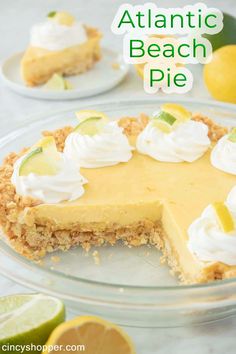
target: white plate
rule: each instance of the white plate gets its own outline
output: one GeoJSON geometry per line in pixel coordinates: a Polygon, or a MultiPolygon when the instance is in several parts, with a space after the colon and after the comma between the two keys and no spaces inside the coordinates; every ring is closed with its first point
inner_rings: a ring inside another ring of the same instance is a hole
{"type": "Polygon", "coordinates": [[[107,91],[118,85],[125,77],[129,69],[128,65],[124,64],[120,55],[117,53],[103,47],[102,52],[102,58],[91,70],[79,75],[69,77],[69,81],[74,85],[74,89],[65,91],[49,90],[45,89],[43,86],[33,87],[27,87],[20,76],[20,63],[23,53],[19,53],[15,54],[4,61],[1,66],[1,77],[7,86],[19,94],[39,99],[60,100],[64,100],[88,97],[107,91]],[[119,63],[119,68],[115,70],[112,66],[113,63],[119,63]]]}

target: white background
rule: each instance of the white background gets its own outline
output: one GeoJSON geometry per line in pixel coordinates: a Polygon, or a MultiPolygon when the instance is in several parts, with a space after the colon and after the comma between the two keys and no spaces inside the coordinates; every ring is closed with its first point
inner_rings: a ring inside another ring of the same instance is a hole
{"type": "MultiPolygon", "coordinates": [[[[13,53],[24,49],[27,45],[29,28],[35,23],[42,20],[49,11],[56,10],[69,10],[84,22],[100,28],[104,34],[103,44],[121,52],[122,44],[122,38],[111,34],[110,25],[119,5],[126,1],[117,0],[0,0],[0,59],[2,60],[13,53]]],[[[139,329],[125,328],[135,341],[138,354],[178,354],[182,353],[195,354],[220,354],[224,353],[231,354],[236,353],[236,317],[210,325],[194,327],[171,329],[139,329]]],[[[3,135],[24,121],[30,120],[31,116],[72,107],[81,102],[98,102],[111,99],[132,98],[144,98],[149,96],[143,92],[141,80],[137,77],[132,69],[128,77],[119,87],[103,95],[82,100],[62,102],[39,101],[19,96],[0,84],[0,135],[3,135]]],[[[185,96],[200,98],[210,98],[201,79],[201,66],[194,67],[195,82],[193,90],[185,96]]],[[[208,0],[203,2],[210,6],[219,8],[236,16],[236,0],[208,0]]],[[[10,294],[14,292],[24,292],[28,290],[0,276],[0,295],[10,294]]],[[[176,7],[194,3],[198,1],[172,0],[162,0],[154,2],[161,7],[176,7]]],[[[141,4],[146,1],[130,1],[128,3],[141,4]]]]}

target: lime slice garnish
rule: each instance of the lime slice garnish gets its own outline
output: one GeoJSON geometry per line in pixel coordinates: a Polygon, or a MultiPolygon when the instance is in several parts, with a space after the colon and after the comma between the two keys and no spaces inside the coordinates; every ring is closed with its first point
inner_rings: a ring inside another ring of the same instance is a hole
{"type": "Polygon", "coordinates": [[[236,142],[236,128],[233,128],[229,134],[228,136],[228,140],[234,143],[236,142]]]}
{"type": "Polygon", "coordinates": [[[19,176],[26,176],[32,173],[43,176],[44,175],[54,175],[58,173],[58,164],[59,154],[56,147],[55,141],[53,137],[45,137],[39,141],[36,145],[32,147],[27,155],[23,159],[20,166],[19,171],[19,176]]]}
{"type": "Polygon", "coordinates": [[[102,132],[103,128],[106,123],[106,121],[104,121],[102,117],[93,117],[85,119],[81,122],[75,127],[74,131],[79,133],[83,135],[86,135],[93,136],[102,132]]]}
{"type": "Polygon", "coordinates": [[[218,222],[222,231],[226,233],[229,233],[235,229],[234,221],[232,215],[229,210],[227,206],[222,202],[216,202],[212,204],[212,206],[216,214],[218,222]]]}
{"type": "Polygon", "coordinates": [[[158,115],[153,117],[153,125],[162,131],[162,132],[167,133],[171,132],[172,128],[175,123],[177,119],[169,113],[162,111],[158,113],[158,115]]]}
{"type": "Polygon", "coordinates": [[[109,122],[109,118],[103,113],[95,110],[83,110],[76,112],[76,117],[79,119],[80,123],[75,127],[74,131],[84,135],[88,135],[92,136],[101,133],[105,125],[109,122]]]}
{"type": "Polygon", "coordinates": [[[74,89],[74,87],[71,82],[65,79],[64,80],[65,86],[65,90],[70,90],[74,89]]]}
{"type": "Polygon", "coordinates": [[[59,300],[53,297],[39,294],[32,295],[30,294],[23,294],[21,295],[13,295],[0,298],[0,352],[2,352],[3,345],[17,345],[22,346],[27,344],[44,345],[53,329],[65,320],[65,309],[63,303],[59,300]]]}
{"type": "Polygon", "coordinates": [[[168,113],[173,116],[177,119],[178,123],[184,122],[191,119],[192,116],[191,112],[190,112],[181,105],[172,103],[166,103],[161,106],[162,111],[168,113]]]}
{"type": "Polygon", "coordinates": [[[53,90],[64,90],[73,89],[73,86],[68,80],[64,79],[62,75],[55,73],[48,81],[44,86],[46,89],[53,90]]]}
{"type": "Polygon", "coordinates": [[[48,18],[52,18],[56,15],[57,11],[50,11],[47,16],[48,18]]]}
{"type": "Polygon", "coordinates": [[[75,22],[75,18],[70,14],[66,12],[59,12],[53,11],[48,14],[48,18],[52,20],[57,22],[58,24],[66,26],[72,26],[75,22]]]}
{"type": "Polygon", "coordinates": [[[86,119],[93,117],[100,117],[107,121],[109,121],[109,119],[105,113],[94,110],[81,110],[75,113],[77,118],[80,122],[86,119]]]}

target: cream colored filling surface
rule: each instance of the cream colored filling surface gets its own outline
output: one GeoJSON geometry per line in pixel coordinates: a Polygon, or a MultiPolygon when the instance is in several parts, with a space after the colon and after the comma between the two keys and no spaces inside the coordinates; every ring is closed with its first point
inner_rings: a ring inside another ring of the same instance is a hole
{"type": "Polygon", "coordinates": [[[203,157],[192,163],[162,163],[134,151],[132,159],[127,163],[122,163],[115,166],[93,169],[81,169],[81,173],[89,182],[85,187],[85,194],[75,202],[68,202],[55,205],[42,204],[36,207],[29,209],[28,214],[32,215],[37,224],[53,221],[60,228],[70,228],[70,225],[76,224],[93,223],[97,222],[106,225],[110,223],[116,223],[122,225],[128,225],[145,219],[153,221],[161,220],[165,232],[172,247],[176,253],[182,268],[186,268],[185,272],[196,274],[202,267],[211,268],[211,263],[199,262],[189,251],[187,247],[187,230],[189,226],[201,213],[206,206],[215,201],[225,200],[229,192],[236,183],[236,177],[225,173],[213,167],[210,163],[210,152],[206,153],[203,157]]]}

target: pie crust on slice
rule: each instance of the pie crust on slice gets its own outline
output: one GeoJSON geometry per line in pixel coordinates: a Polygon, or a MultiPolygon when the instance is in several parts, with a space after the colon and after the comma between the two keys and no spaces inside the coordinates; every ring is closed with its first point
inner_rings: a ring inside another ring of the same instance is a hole
{"type": "Polygon", "coordinates": [[[101,57],[100,41],[102,36],[98,30],[90,27],[85,27],[86,29],[88,40],[84,43],[58,51],[50,51],[46,49],[30,46],[26,51],[21,62],[21,75],[23,79],[28,86],[36,86],[47,82],[51,78],[54,73],[65,75],[73,75],[82,73],[90,69],[101,57]]]}
{"type": "MultiPolygon", "coordinates": [[[[93,245],[98,246],[108,244],[114,244],[121,239],[125,245],[136,246],[148,243],[155,246],[163,252],[163,259],[168,262],[172,271],[178,274],[182,282],[189,283],[204,282],[236,276],[236,267],[217,262],[202,262],[192,255],[187,246],[188,239],[187,230],[189,226],[201,213],[206,206],[216,200],[225,200],[229,192],[235,184],[236,180],[235,176],[223,172],[210,165],[209,152],[193,163],[163,163],[134,151],[133,156],[129,162],[107,167],[92,169],[81,169],[81,174],[90,181],[85,187],[85,192],[83,196],[74,202],[64,202],[56,204],[44,204],[39,201],[17,195],[15,189],[10,180],[14,163],[24,151],[19,154],[13,153],[8,156],[0,170],[1,185],[0,216],[0,221],[6,236],[11,246],[18,252],[28,258],[37,259],[54,250],[67,250],[74,246],[80,246],[87,250],[93,245]]],[[[144,114],[137,118],[124,118],[118,121],[133,144],[138,134],[147,124],[148,119],[144,114]]],[[[193,119],[202,121],[209,126],[209,135],[213,144],[228,131],[215,124],[209,119],[196,114],[193,119]]],[[[44,135],[54,135],[58,149],[62,152],[65,139],[73,128],[66,127],[53,132],[44,132],[44,135]]]]}

